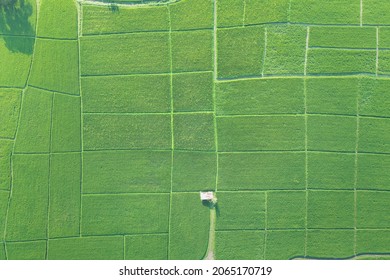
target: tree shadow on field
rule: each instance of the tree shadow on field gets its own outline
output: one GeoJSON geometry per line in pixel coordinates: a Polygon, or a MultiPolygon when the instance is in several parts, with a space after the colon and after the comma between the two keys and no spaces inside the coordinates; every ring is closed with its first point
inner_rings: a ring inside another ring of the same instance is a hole
{"type": "Polygon", "coordinates": [[[25,0],[0,0],[0,32],[1,36],[5,43],[5,46],[12,52],[17,52],[27,54],[32,54],[34,45],[35,37],[35,31],[33,27],[29,21],[29,19],[33,14],[33,7],[30,3],[25,0]],[[8,35],[18,35],[16,36],[6,36],[8,35]]]}
{"type": "Polygon", "coordinates": [[[216,210],[216,214],[218,218],[220,215],[220,208],[218,202],[216,203],[212,203],[214,202],[204,200],[203,202],[202,200],[202,205],[209,208],[210,209],[214,209],[216,210]]]}

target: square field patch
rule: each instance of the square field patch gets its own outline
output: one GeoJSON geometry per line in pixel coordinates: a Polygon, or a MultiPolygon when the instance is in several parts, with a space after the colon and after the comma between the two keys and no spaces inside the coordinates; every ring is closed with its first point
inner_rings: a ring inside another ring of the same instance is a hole
{"type": "Polygon", "coordinates": [[[309,230],[307,234],[307,256],[317,258],[346,258],[350,257],[354,255],[354,230],[309,230]]]}
{"type": "Polygon", "coordinates": [[[160,234],[156,235],[150,234],[152,235],[139,235],[125,236],[125,260],[166,260],[168,257],[168,235],[164,234],[160,234]]]}
{"type": "Polygon", "coordinates": [[[390,214],[389,210],[390,200],[390,192],[361,191],[357,191],[357,228],[362,229],[368,228],[369,229],[386,229],[390,227],[390,214]]]}
{"type": "Polygon", "coordinates": [[[357,188],[360,189],[385,190],[389,190],[390,180],[389,172],[390,168],[390,155],[377,155],[363,154],[359,154],[358,157],[357,188]]]}
{"type": "Polygon", "coordinates": [[[267,231],[265,259],[270,260],[285,260],[304,255],[305,241],[305,231],[301,230],[291,231],[279,230],[281,231],[272,230],[267,231]]]}

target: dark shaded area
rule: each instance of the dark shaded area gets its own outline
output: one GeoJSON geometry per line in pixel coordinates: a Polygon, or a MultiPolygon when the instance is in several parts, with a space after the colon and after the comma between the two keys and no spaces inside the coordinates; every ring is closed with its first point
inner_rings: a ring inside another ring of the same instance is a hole
{"type": "Polygon", "coordinates": [[[209,208],[210,209],[211,209],[215,208],[217,217],[221,216],[220,215],[220,209],[218,203],[215,203],[211,201],[202,201],[202,205],[209,208]]]}
{"type": "Polygon", "coordinates": [[[110,11],[116,13],[114,12],[119,12],[119,6],[113,3],[108,6],[110,11]]]}
{"type": "Polygon", "coordinates": [[[33,6],[28,2],[24,0],[0,0],[0,34],[2,34],[2,38],[5,42],[6,47],[12,52],[18,52],[28,54],[32,54],[34,45],[34,41],[35,31],[32,25],[30,24],[29,19],[33,14],[33,6]],[[8,35],[17,35],[15,36],[6,36],[8,35]],[[22,37],[27,36],[29,37],[22,37]]]}

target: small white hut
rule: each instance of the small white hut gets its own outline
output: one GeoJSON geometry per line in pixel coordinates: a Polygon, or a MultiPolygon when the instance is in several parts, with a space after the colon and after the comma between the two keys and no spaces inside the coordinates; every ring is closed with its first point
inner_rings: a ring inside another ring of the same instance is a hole
{"type": "Polygon", "coordinates": [[[215,193],[210,191],[208,192],[200,192],[200,197],[201,201],[213,201],[215,197],[214,194],[215,193]]]}

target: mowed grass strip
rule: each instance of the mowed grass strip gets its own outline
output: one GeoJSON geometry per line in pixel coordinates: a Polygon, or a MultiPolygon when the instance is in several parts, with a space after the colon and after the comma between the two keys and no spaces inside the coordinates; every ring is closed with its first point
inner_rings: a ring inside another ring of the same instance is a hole
{"type": "Polygon", "coordinates": [[[123,244],[123,236],[104,236],[102,237],[86,237],[70,238],[49,240],[48,249],[48,259],[53,260],[123,260],[124,251],[123,244]]]}
{"type": "Polygon", "coordinates": [[[218,137],[218,145],[219,151],[259,151],[282,150],[303,150],[305,145],[304,143],[305,135],[305,124],[303,116],[241,116],[237,117],[220,117],[217,119],[218,137]]]}
{"type": "Polygon", "coordinates": [[[281,230],[279,231],[275,230],[267,230],[266,244],[265,259],[270,260],[287,260],[295,257],[304,255],[305,239],[305,231],[301,230],[293,230],[295,231],[287,230],[281,230]]]}
{"type": "Polygon", "coordinates": [[[119,76],[97,77],[84,77],[81,81],[82,87],[83,111],[91,113],[95,112],[108,113],[133,113],[170,112],[171,99],[170,98],[170,75],[136,75],[134,76],[119,76]]]}
{"type": "Polygon", "coordinates": [[[203,205],[199,197],[199,193],[174,193],[172,196],[172,200],[170,224],[170,248],[169,248],[171,260],[199,260],[203,258],[207,250],[210,225],[210,211],[208,207],[203,205]]]}
{"type": "Polygon", "coordinates": [[[15,89],[0,89],[0,119],[2,120],[0,123],[0,137],[5,138],[14,138],[16,132],[21,100],[22,95],[21,94],[21,90],[15,89]]]}
{"type": "Polygon", "coordinates": [[[168,260],[168,234],[159,234],[157,235],[153,234],[148,235],[137,235],[125,236],[125,260],[168,260]]]}
{"type": "Polygon", "coordinates": [[[23,101],[20,118],[20,123],[16,137],[15,148],[15,152],[23,153],[24,152],[33,152],[40,153],[49,152],[50,144],[51,116],[53,94],[52,93],[32,88],[28,88],[23,97],[23,101]]]}
{"type": "Polygon", "coordinates": [[[390,99],[388,96],[388,89],[390,85],[390,79],[384,78],[364,78],[361,83],[361,88],[359,98],[359,111],[360,115],[379,116],[390,117],[390,99]]]}
{"type": "Polygon", "coordinates": [[[183,0],[176,3],[169,4],[170,14],[170,19],[172,30],[185,30],[198,29],[213,28],[213,1],[207,0],[183,0]]]}
{"type": "Polygon", "coordinates": [[[387,254],[390,250],[390,229],[384,230],[357,230],[357,241],[356,245],[358,254],[369,254],[380,253],[387,254]]]}
{"type": "Polygon", "coordinates": [[[168,33],[149,33],[144,33],[121,35],[109,35],[102,37],[83,37],[81,40],[81,73],[84,75],[99,75],[122,74],[135,74],[139,73],[143,74],[164,73],[170,72],[169,37],[168,33]]]}
{"type": "Polygon", "coordinates": [[[11,158],[13,146],[14,141],[10,140],[0,140],[0,190],[9,190],[11,186],[11,158]]]}
{"type": "Polygon", "coordinates": [[[383,133],[390,131],[390,119],[384,118],[360,118],[359,137],[359,152],[369,152],[386,153],[390,153],[390,133],[383,133]]]}
{"type": "Polygon", "coordinates": [[[289,7],[291,1],[287,0],[243,0],[245,3],[245,24],[273,23],[279,23],[283,22],[283,23],[287,22],[289,17],[288,13],[289,7]]]}
{"type": "Polygon", "coordinates": [[[105,151],[103,152],[86,152],[83,156],[83,193],[119,193],[142,192],[170,192],[171,151],[163,152],[133,151],[105,151]]]}
{"type": "Polygon", "coordinates": [[[223,153],[219,155],[219,165],[218,188],[220,191],[227,190],[255,190],[278,189],[305,189],[305,153],[290,153],[286,152],[284,153],[223,153]],[[238,176],[235,174],[246,174],[243,176],[238,176]]]}
{"type": "Polygon", "coordinates": [[[216,230],[231,230],[254,229],[265,229],[265,192],[222,192],[222,191],[218,193],[218,204],[217,208],[218,214],[217,219],[216,230]]]}
{"type": "Polygon", "coordinates": [[[111,235],[116,234],[121,235],[139,233],[163,233],[168,231],[169,199],[169,194],[120,194],[116,195],[84,195],[82,199],[83,210],[82,215],[82,235],[111,235]]]}
{"type": "Polygon", "coordinates": [[[390,227],[390,215],[389,211],[390,199],[390,192],[361,191],[357,191],[357,228],[362,229],[386,229],[390,227]]]}
{"type": "Polygon", "coordinates": [[[46,254],[46,241],[33,241],[31,242],[7,242],[7,255],[9,260],[45,260],[46,254]]]}
{"type": "Polygon", "coordinates": [[[92,115],[86,114],[84,117],[84,150],[119,149],[171,149],[171,121],[169,115],[92,115]]]}
{"type": "Polygon", "coordinates": [[[218,27],[239,26],[243,24],[244,16],[244,9],[245,5],[243,0],[224,0],[220,1],[217,1],[217,13],[218,27]]]}
{"type": "Polygon", "coordinates": [[[49,155],[15,155],[13,159],[13,193],[11,202],[9,207],[6,237],[6,241],[17,241],[26,240],[47,239],[47,222],[49,179],[49,155]]]}
{"type": "Polygon", "coordinates": [[[360,189],[385,190],[389,190],[390,178],[387,171],[390,169],[390,155],[377,155],[363,154],[359,154],[358,157],[357,188],[360,189]]]}
{"type": "Polygon", "coordinates": [[[267,78],[259,80],[247,80],[230,82],[218,83],[216,95],[217,99],[217,111],[218,115],[229,115],[242,114],[240,115],[285,113],[287,114],[300,113],[304,113],[304,86],[303,79],[290,78],[284,79],[278,79],[267,78]]]}
{"type": "Polygon", "coordinates": [[[79,236],[80,206],[80,193],[81,161],[81,153],[72,153],[70,154],[51,154],[50,179],[50,196],[49,219],[48,229],[50,239],[51,238],[73,236],[79,236]]]}
{"type": "Polygon", "coordinates": [[[137,7],[120,7],[118,12],[111,11],[107,6],[83,5],[83,16],[82,27],[83,35],[94,34],[103,34],[129,32],[152,31],[169,31],[169,26],[168,10],[166,6],[137,7]]]}

